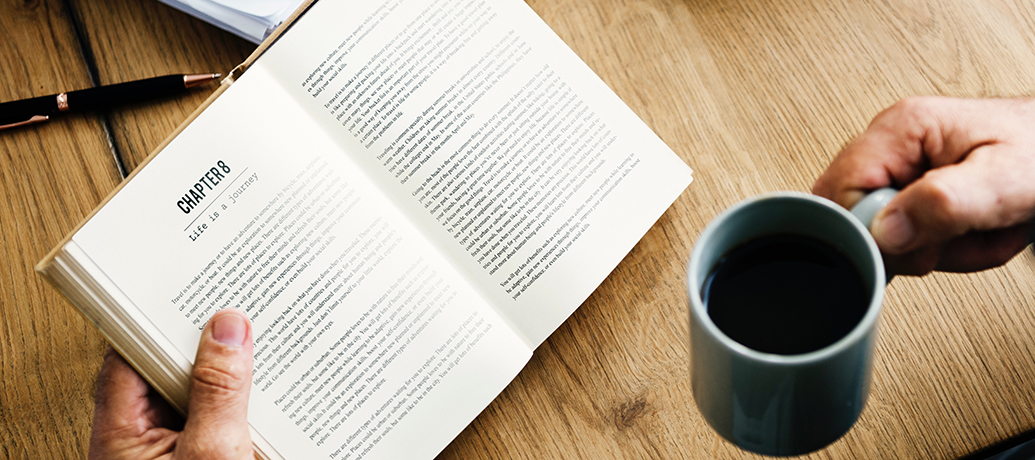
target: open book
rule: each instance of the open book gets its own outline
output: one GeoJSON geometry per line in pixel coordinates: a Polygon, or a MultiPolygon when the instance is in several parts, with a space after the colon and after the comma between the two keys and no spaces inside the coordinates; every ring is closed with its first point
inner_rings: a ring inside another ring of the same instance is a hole
{"type": "Polygon", "coordinates": [[[179,410],[186,407],[189,374],[202,328],[213,313],[227,306],[246,310],[255,331],[255,366],[249,413],[256,450],[265,458],[394,459],[433,458],[495,398],[525,365],[534,350],[589,296],[691,181],[691,170],[617,98],[521,0],[321,0],[232,82],[227,81],[205,107],[37,267],[95,324],[138,371],[179,410]]]}

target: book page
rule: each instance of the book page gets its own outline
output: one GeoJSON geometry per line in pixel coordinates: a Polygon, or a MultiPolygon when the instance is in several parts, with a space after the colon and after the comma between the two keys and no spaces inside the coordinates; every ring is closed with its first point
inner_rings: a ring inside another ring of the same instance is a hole
{"type": "Polygon", "coordinates": [[[293,458],[370,459],[428,458],[439,452],[509,383],[532,353],[485,301],[379,193],[347,156],[267,74],[256,68],[233,85],[140,172],[73,237],[73,241],[134,305],[139,321],[150,321],[177,347],[167,352],[193,362],[201,330],[213,313],[225,307],[239,307],[252,319],[255,339],[255,367],[249,410],[250,424],[283,455],[293,458]]]}
{"type": "Polygon", "coordinates": [[[531,346],[537,346],[587,298],[691,181],[691,170],[613,94],[521,0],[387,0],[374,2],[319,2],[256,65],[271,73],[292,93],[421,230],[425,231],[515,326],[531,346]]]}

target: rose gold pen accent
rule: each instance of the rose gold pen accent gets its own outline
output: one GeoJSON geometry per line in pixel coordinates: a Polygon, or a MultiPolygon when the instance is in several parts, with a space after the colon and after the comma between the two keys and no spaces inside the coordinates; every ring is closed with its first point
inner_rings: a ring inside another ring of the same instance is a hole
{"type": "Polygon", "coordinates": [[[184,75],[184,84],[186,88],[191,88],[219,78],[223,75],[217,73],[215,74],[184,75]]]}
{"type": "Polygon", "coordinates": [[[40,115],[36,115],[24,121],[2,125],[0,125],[0,130],[33,124],[38,123],[44,122],[49,120],[49,116],[40,115]]]}
{"type": "Polygon", "coordinates": [[[68,101],[68,97],[67,93],[60,93],[56,95],[57,109],[62,112],[67,112],[69,109],[68,101]]]}

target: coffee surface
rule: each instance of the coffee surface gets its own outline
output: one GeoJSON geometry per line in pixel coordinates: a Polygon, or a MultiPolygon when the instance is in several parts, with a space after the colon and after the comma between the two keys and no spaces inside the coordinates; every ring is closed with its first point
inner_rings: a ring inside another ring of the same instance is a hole
{"type": "Polygon", "coordinates": [[[870,294],[857,269],[840,250],[815,238],[792,234],[775,234],[760,237],[735,248],[723,257],[706,280],[702,297],[710,318],[730,338],[754,350],[769,353],[789,355],[811,352],[832,344],[849,333],[864,316],[870,300],[870,294]]]}

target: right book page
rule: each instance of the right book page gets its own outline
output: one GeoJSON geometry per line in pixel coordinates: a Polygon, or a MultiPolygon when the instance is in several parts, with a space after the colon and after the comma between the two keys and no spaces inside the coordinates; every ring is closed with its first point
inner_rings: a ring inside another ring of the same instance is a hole
{"type": "Polygon", "coordinates": [[[426,235],[437,244],[532,347],[538,346],[590,295],[692,180],[691,171],[521,0],[387,0],[376,2],[318,2],[257,64],[279,81],[426,235]]]}

